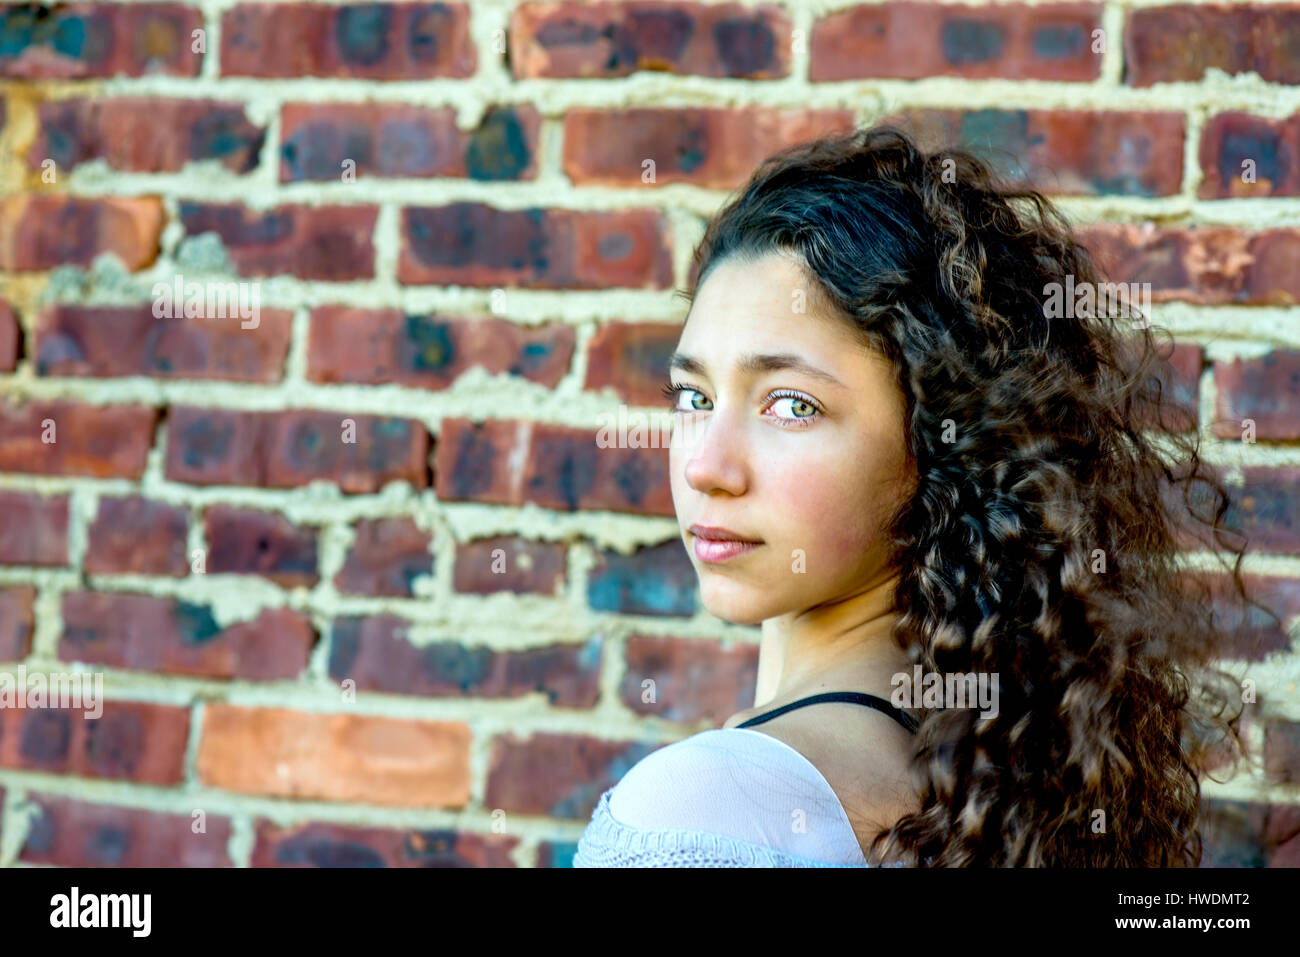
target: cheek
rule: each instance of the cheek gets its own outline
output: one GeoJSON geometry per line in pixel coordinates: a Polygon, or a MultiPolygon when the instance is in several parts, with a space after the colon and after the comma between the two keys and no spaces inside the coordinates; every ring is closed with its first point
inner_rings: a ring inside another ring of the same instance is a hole
{"type": "Polygon", "coordinates": [[[882,528],[899,492],[889,478],[860,469],[844,472],[841,459],[832,471],[830,462],[806,466],[772,476],[769,485],[772,494],[768,501],[774,538],[780,536],[782,545],[787,551],[800,548],[827,567],[841,568],[876,563],[886,549],[882,528]]]}
{"type": "Polygon", "coordinates": [[[772,493],[768,503],[770,519],[790,549],[803,548],[810,556],[815,553],[838,563],[860,553],[870,543],[872,536],[872,517],[869,513],[870,503],[862,501],[860,485],[847,476],[838,476],[814,465],[771,476],[768,487],[772,493]]]}

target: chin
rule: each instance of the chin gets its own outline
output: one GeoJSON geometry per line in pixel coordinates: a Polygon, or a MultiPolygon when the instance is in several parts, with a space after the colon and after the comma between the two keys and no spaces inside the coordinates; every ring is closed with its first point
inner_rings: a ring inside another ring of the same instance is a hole
{"type": "Polygon", "coordinates": [[[718,589],[701,587],[701,600],[706,610],[715,617],[734,624],[756,625],[775,614],[769,603],[756,595],[735,594],[720,594],[718,589]]]}

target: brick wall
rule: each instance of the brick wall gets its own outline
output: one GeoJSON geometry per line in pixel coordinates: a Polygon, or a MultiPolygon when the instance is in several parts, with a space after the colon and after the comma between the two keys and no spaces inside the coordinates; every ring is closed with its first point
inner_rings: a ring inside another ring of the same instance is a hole
{"type": "MultiPolygon", "coordinates": [[[[0,660],[6,669],[101,671],[106,701],[100,719],[53,709],[0,710],[0,864],[257,866],[366,864],[565,866],[598,795],[646,753],[752,705],[758,631],[717,622],[700,607],[668,494],[666,449],[594,450],[600,415],[652,407],[685,310],[675,297],[709,213],[775,148],[847,125],[905,119],[927,141],[996,149],[999,164],[1051,194],[1079,225],[1115,280],[1151,282],[1157,323],[1177,333],[1178,388],[1241,495],[1236,515],[1255,543],[1250,577],[1295,630],[1300,591],[1300,48],[1271,40],[1300,34],[1300,5],[784,3],[203,3],[122,2],[0,7],[0,660]],[[157,285],[240,283],[261,297],[256,327],[229,316],[156,317],[157,285]]],[[[1300,823],[1300,723],[1291,635],[1255,629],[1239,652],[1261,695],[1251,739],[1263,759],[1258,775],[1209,784],[1209,864],[1300,864],[1300,841],[1279,842],[1300,823]]]]}

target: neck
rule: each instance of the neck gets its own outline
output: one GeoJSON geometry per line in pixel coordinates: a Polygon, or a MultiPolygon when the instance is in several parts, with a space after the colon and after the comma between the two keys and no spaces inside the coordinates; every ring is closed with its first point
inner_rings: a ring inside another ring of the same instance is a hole
{"type": "Polygon", "coordinates": [[[802,611],[763,620],[755,707],[785,703],[796,698],[824,691],[847,690],[865,691],[889,699],[893,674],[911,669],[911,663],[890,634],[897,616],[894,604],[894,591],[898,578],[897,572],[886,572],[847,597],[802,611]]]}

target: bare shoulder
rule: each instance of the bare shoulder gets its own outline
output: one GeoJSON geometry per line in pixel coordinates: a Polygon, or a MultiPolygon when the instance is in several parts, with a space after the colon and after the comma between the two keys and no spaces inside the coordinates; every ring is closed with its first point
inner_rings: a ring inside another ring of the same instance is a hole
{"type": "MultiPolygon", "coordinates": [[[[801,709],[764,722],[758,729],[798,750],[819,770],[843,805],[864,852],[872,839],[903,816],[919,809],[919,798],[912,783],[911,762],[915,737],[885,715],[848,704],[829,703],[825,707],[801,709]]],[[[734,727],[748,718],[745,711],[729,719],[724,727],[734,727]]]]}

